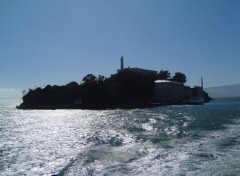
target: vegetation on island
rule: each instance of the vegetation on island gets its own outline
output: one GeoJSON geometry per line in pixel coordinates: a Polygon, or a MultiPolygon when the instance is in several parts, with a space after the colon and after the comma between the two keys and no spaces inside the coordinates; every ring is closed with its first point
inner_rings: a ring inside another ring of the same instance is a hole
{"type": "Polygon", "coordinates": [[[85,76],[80,84],[74,81],[62,86],[53,85],[55,86],[48,85],[43,88],[39,87],[35,89],[30,89],[23,97],[23,103],[17,108],[26,109],[51,109],[61,108],[65,109],[69,108],[96,109],[100,109],[127,108],[133,108],[150,107],[154,93],[154,81],[158,79],[166,79],[183,83],[187,81],[185,74],[178,72],[172,77],[169,71],[161,70],[158,75],[150,74],[144,74],[125,69],[117,73],[112,75],[108,78],[102,75],[96,76],[92,74],[89,74],[85,76]]]}
{"type": "Polygon", "coordinates": [[[127,108],[140,107],[144,106],[149,103],[153,94],[154,81],[155,79],[153,75],[146,75],[126,70],[124,70],[107,78],[101,75],[97,76],[90,74],[86,75],[82,80],[83,81],[79,84],[76,82],[71,82],[65,85],[61,86],[52,86],[48,85],[44,88],[29,89],[28,93],[23,96],[23,102],[19,107],[28,109],[33,108],[46,108],[51,107],[74,108],[98,109],[109,108],[127,108]]]}
{"type": "Polygon", "coordinates": [[[172,78],[171,76],[171,72],[170,74],[169,70],[162,70],[158,73],[158,77],[157,78],[161,80],[169,80],[182,83],[186,83],[187,82],[187,78],[185,74],[180,72],[176,72],[174,76],[172,78]]]}

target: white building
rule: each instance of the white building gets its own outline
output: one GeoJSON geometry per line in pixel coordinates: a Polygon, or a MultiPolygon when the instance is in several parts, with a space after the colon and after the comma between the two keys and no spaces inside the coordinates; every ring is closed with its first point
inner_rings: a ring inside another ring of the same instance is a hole
{"type": "Polygon", "coordinates": [[[180,102],[184,99],[185,93],[184,88],[184,84],[177,82],[166,80],[157,80],[153,83],[155,83],[154,89],[155,101],[157,103],[175,103],[180,102]]]}

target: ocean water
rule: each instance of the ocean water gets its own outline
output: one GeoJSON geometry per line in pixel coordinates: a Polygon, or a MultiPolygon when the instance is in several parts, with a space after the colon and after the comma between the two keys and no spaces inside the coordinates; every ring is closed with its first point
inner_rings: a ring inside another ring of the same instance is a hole
{"type": "Polygon", "coordinates": [[[83,175],[98,176],[139,176],[153,176],[157,175],[161,176],[178,175],[176,176],[193,175],[240,175],[240,98],[226,98],[224,99],[218,99],[204,105],[196,106],[164,106],[151,109],[117,110],[91,111],[93,110],[19,110],[14,107],[21,102],[18,100],[0,100],[0,176],[43,175],[49,176],[51,175],[68,176],[83,175]]]}

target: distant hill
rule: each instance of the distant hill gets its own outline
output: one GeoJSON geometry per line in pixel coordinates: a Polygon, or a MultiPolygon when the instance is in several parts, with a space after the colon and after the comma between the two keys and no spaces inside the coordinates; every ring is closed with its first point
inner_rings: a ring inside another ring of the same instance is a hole
{"type": "Polygon", "coordinates": [[[205,88],[204,90],[209,94],[209,96],[214,98],[215,97],[240,97],[240,84],[235,84],[237,85],[227,85],[216,87],[205,88]]]}

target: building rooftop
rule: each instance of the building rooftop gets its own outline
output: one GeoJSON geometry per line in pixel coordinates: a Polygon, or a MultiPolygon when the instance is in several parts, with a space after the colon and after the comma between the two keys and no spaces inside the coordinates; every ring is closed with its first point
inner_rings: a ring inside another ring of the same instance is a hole
{"type": "Polygon", "coordinates": [[[183,84],[178,82],[168,80],[155,80],[154,83],[172,83],[183,84]]]}

